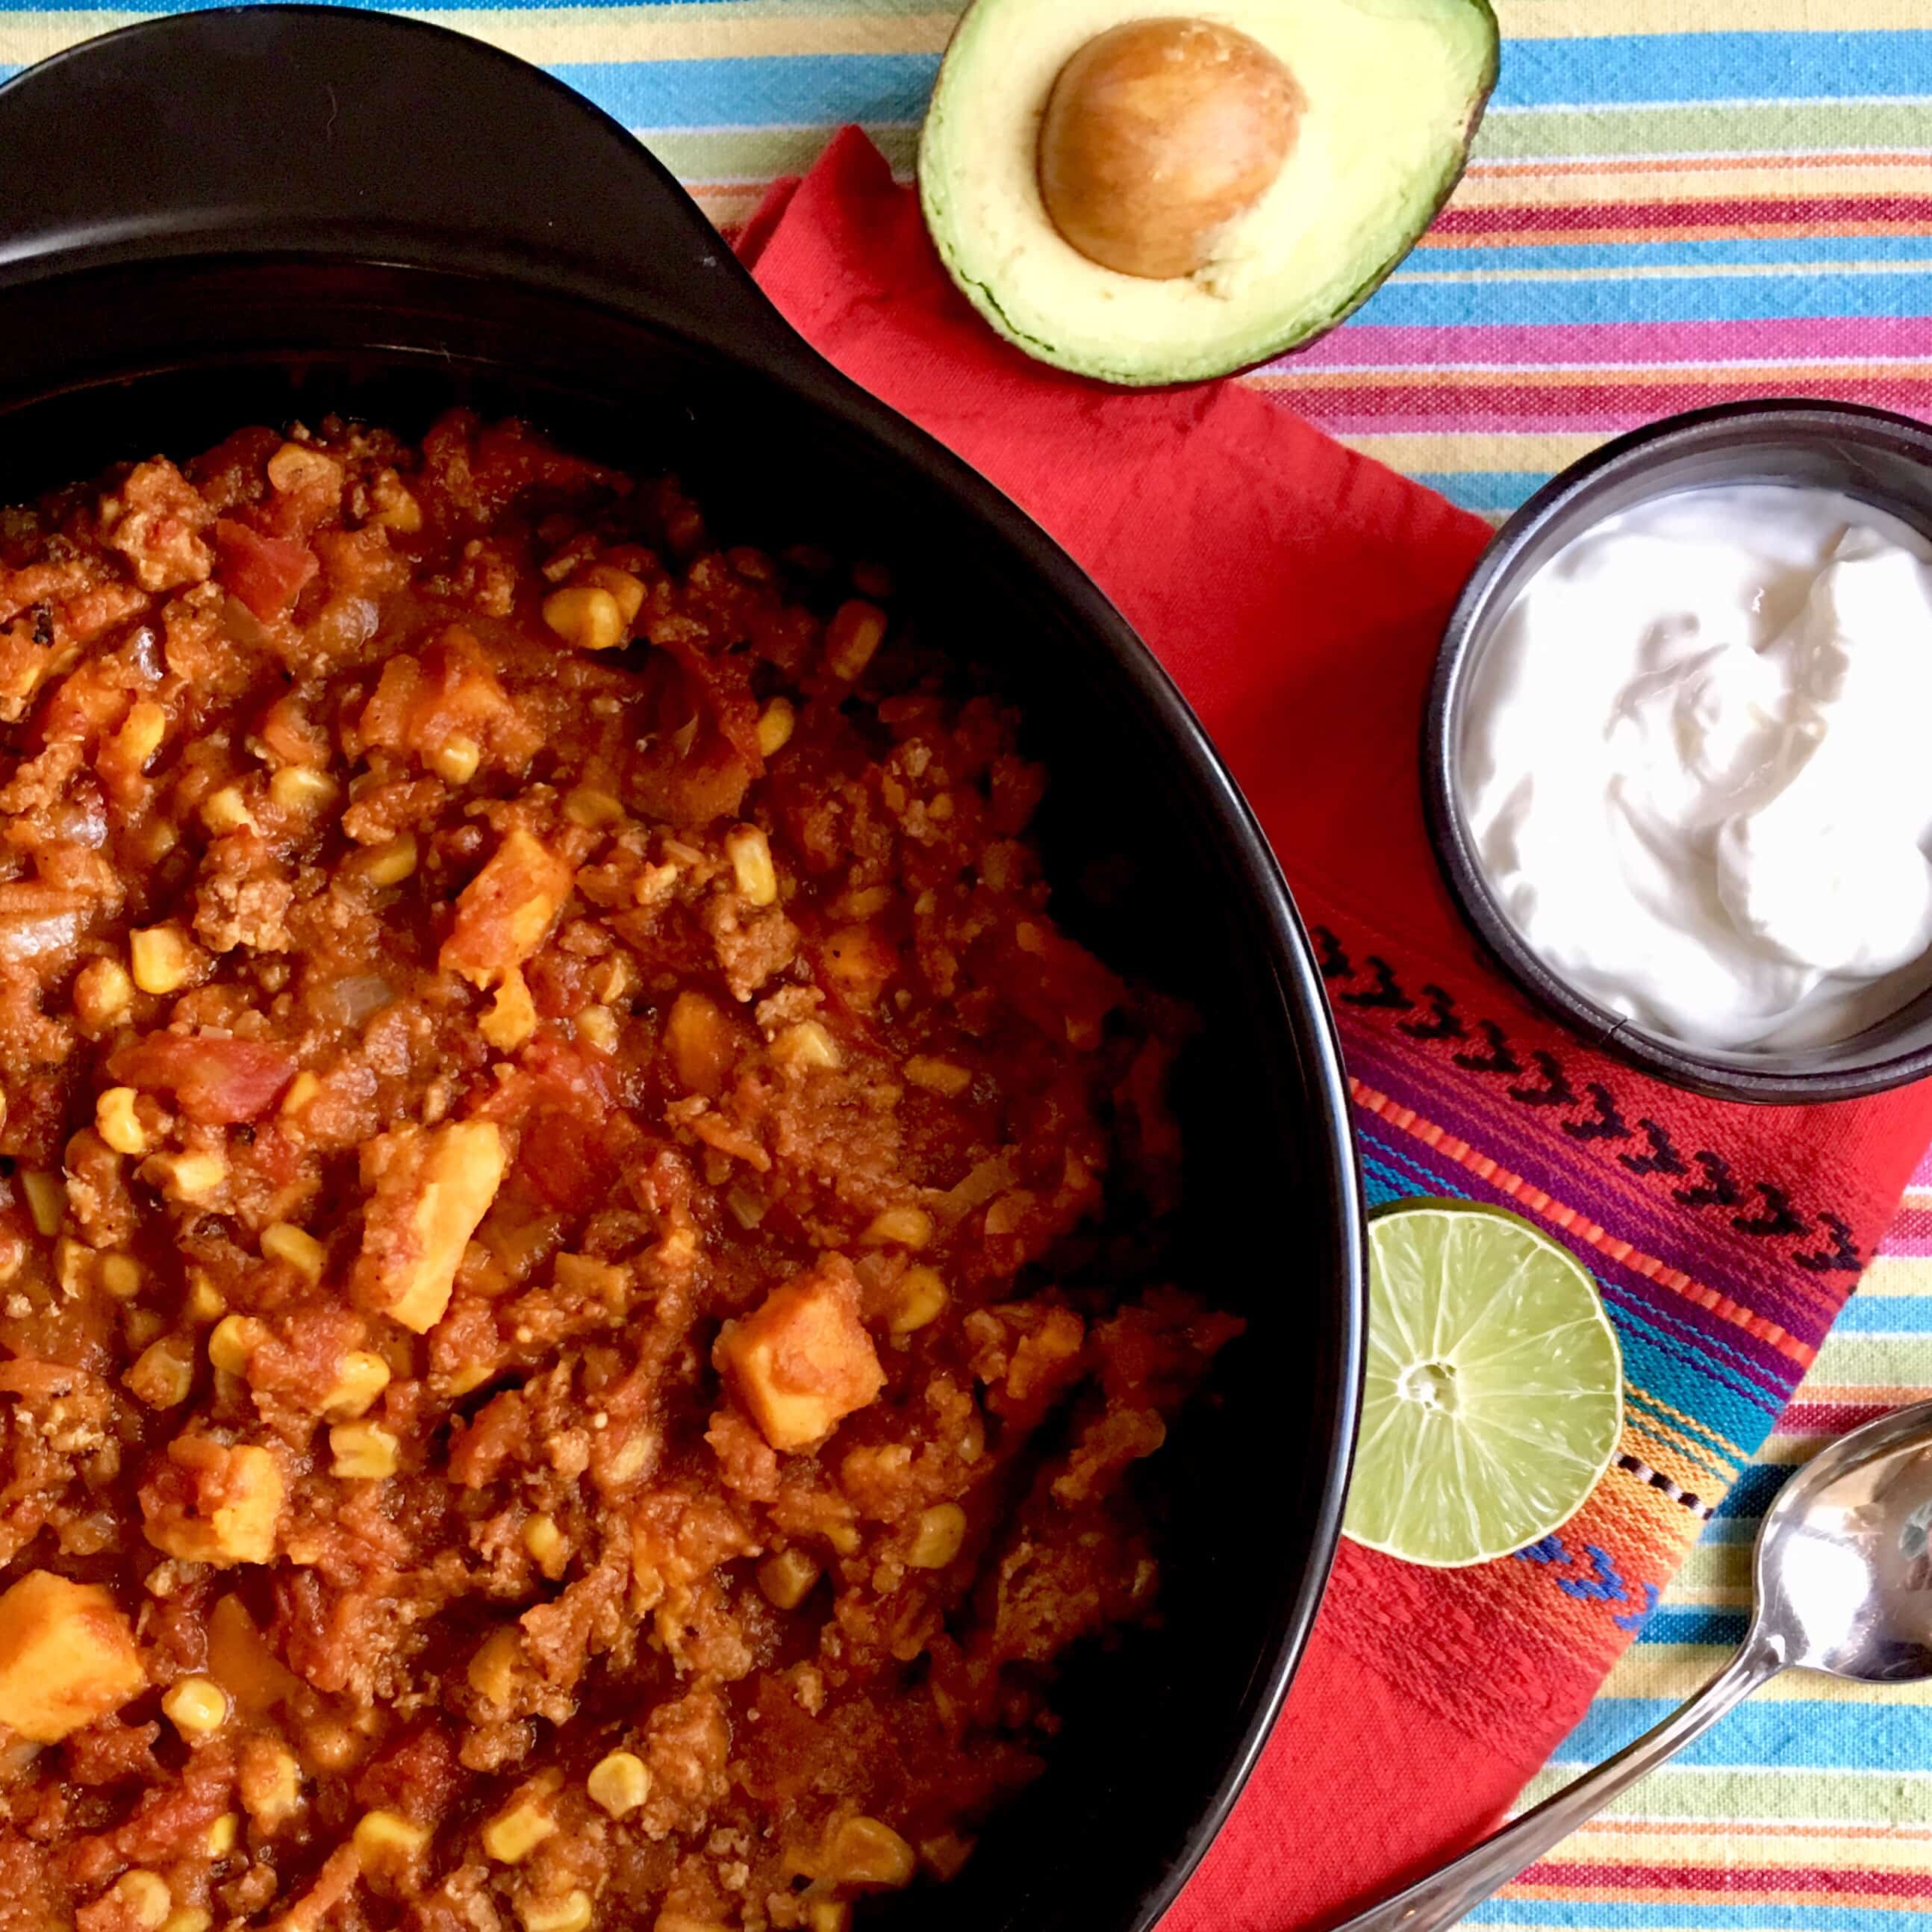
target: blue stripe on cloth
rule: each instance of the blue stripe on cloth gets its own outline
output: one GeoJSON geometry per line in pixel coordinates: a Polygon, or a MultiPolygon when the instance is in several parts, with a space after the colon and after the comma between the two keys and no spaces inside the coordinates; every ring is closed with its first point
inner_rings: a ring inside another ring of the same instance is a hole
{"type": "Polygon", "coordinates": [[[1902,1918],[1898,1910],[1763,1903],[1635,1904],[1620,1895],[1606,1898],[1580,1900],[1541,1897],[1492,1898],[1474,1908],[1462,1924],[1587,1928],[1654,1928],[1658,1932],[1900,1932],[1902,1918]]]}
{"type": "MultiPolygon", "coordinates": [[[[1358,324],[1438,327],[1476,324],[1558,327],[1570,324],[1682,321],[1718,322],[1810,317],[1890,317],[1923,315],[1932,303],[1932,260],[1922,273],[1893,264],[1873,272],[1796,274],[1768,266],[1762,274],[1708,278],[1693,268],[1679,274],[1563,281],[1499,278],[1476,285],[1396,279],[1384,284],[1358,314],[1358,324]]],[[[1550,360],[1562,360],[1559,347],[1552,344],[1550,360]]]]}
{"type": "Polygon", "coordinates": [[[1648,1644],[1664,1643],[1707,1645],[1733,1649],[1746,1634],[1748,1616],[1742,1611],[1665,1604],[1652,1612],[1643,1625],[1640,1641],[1648,1644]]]}
{"type": "MultiPolygon", "coordinates": [[[[1798,234],[1748,237],[1674,236],[1665,232],[1657,239],[1594,242],[1570,242],[1490,246],[1448,246],[1424,242],[1393,278],[1468,271],[1617,268],[1630,266],[1681,266],[1690,268],[1836,262],[1932,262],[1932,238],[1923,234],[1798,234]]],[[[1695,206],[1660,191],[1658,200],[1670,201],[1688,223],[1698,219],[1695,206]]],[[[1601,224],[1609,229],[1618,226],[1618,204],[1607,202],[1600,207],[1601,224]]]]}
{"type": "MultiPolygon", "coordinates": [[[[1856,1723],[1820,1726],[1810,1706],[1798,1700],[1769,1700],[1741,1704],[1704,1735],[1683,1748],[1676,1762],[1684,1766],[1745,1768],[1796,1762],[1821,1769],[1863,1768],[1874,1762],[1904,1767],[1932,1765],[1932,1706],[1874,1704],[1859,1706],[1856,1723]]],[[[1668,1700],[1600,1697],[1552,1756],[1552,1764],[1588,1766],[1607,1757],[1678,1708],[1668,1700]]]]}
{"type": "Polygon", "coordinates": [[[1918,1335],[1932,1333],[1932,1296],[1859,1296],[1855,1294],[1841,1311],[1833,1328],[1834,1334],[1918,1335]]]}
{"type": "Polygon", "coordinates": [[[558,64],[548,70],[630,128],[651,129],[812,124],[850,121],[914,121],[922,115],[938,62],[938,56],[919,54],[840,54],[558,64]]]}
{"type": "Polygon", "coordinates": [[[1511,40],[1508,45],[1491,110],[1585,104],[1612,110],[1625,103],[1890,97],[1920,91],[1912,85],[1932,64],[1932,34],[1917,29],[1842,32],[1767,32],[1511,40]]]}
{"type": "Polygon", "coordinates": [[[1416,472],[1414,479],[1436,490],[1461,507],[1482,514],[1512,511],[1547,479],[1550,472],[1416,472]]]}
{"type": "Polygon", "coordinates": [[[1792,1467],[1777,1465],[1756,1466],[1744,1470],[1718,1508],[1720,1516],[1755,1519],[1761,1516],[1794,1472],[1792,1467]]]}

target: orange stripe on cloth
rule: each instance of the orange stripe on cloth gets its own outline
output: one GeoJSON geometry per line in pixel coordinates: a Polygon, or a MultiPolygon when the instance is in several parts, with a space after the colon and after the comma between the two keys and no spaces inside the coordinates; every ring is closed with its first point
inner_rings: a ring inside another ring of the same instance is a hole
{"type": "Polygon", "coordinates": [[[1351,1076],[1349,1083],[1352,1098],[1366,1112],[1456,1162],[1516,1202],[1623,1266],[1691,1301],[1807,1368],[1816,1360],[1816,1350],[1775,1324],[1623,1240],[1456,1137],[1351,1076]]]}

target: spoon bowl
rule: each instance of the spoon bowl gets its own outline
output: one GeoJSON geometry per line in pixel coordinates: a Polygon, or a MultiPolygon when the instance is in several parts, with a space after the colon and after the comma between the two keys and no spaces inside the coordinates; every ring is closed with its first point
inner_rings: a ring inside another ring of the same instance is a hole
{"type": "Polygon", "coordinates": [[[1437,1873],[1348,1922],[1340,1932],[1428,1932],[1451,1924],[1602,1809],[1610,1800],[1714,1724],[1731,1707],[1787,1667],[1813,1668],[1857,1682],[1891,1684],[1932,1677],[1932,1402],[1903,1408],[1852,1432],[1828,1447],[1791,1478],[1765,1515],[1754,1550],[1754,1613],[1742,1645],[1725,1667],[1680,1708],[1617,1754],[1437,1873]]]}
{"type": "Polygon", "coordinates": [[[1774,1501],[1760,1527],[1754,1562],[1756,1607],[1754,1630],[1781,1646],[1780,1662],[1868,1683],[1904,1682],[1932,1676],[1932,1551],[1928,1551],[1928,1527],[1932,1527],[1932,1403],[1898,1411],[1844,1436],[1798,1471],[1774,1501]]]}

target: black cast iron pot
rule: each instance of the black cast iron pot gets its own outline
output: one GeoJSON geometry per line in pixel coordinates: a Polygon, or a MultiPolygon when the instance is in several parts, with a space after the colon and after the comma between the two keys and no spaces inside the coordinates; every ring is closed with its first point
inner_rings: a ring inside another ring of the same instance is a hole
{"type": "Polygon", "coordinates": [[[1165,1622],[1077,1663],[1064,1688],[1067,1721],[1046,1775],[992,1830],[957,1882],[881,1903],[874,1922],[937,1932],[1138,1932],[1169,1904],[1232,1804],[1286,1689],[1328,1571],[1352,1434],[1363,1312],[1362,1214],[1336,1049],[1316,969],[1276,867],[1243,801],[1182,700],[1130,628],[1068,559],[1009,502],[924,435],[842,380],[780,320],[686,196],[622,128],[535,70],[455,34],[365,12],[266,7],[179,16],[133,27],[43,64],[0,90],[0,501],[11,501],[123,456],[193,453],[242,422],[350,412],[412,431],[452,401],[524,414],[583,452],[634,468],[677,467],[734,539],[830,542],[892,562],[908,596],[1020,704],[1054,780],[1043,826],[1063,915],[1110,958],[1192,1001],[1206,1022],[1179,1096],[1189,1153],[1184,1225],[1173,1272],[1250,1324],[1167,1450],[1165,1622]],[[1126,892],[1084,904],[1076,884],[1107,855],[1125,855],[1126,892]]]}

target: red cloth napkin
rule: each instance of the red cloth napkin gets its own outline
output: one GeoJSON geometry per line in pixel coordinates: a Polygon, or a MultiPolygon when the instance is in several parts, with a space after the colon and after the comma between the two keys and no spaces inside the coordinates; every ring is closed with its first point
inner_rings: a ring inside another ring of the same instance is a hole
{"type": "MultiPolygon", "coordinates": [[[[1322,950],[1335,994],[1364,1132],[1383,1135],[1396,1160],[1437,1162],[1468,1193],[1509,1199],[1552,1223],[1597,1270],[1625,1334],[1627,1380],[1669,1380],[1669,1355],[1712,1368],[1706,1413],[1678,1419],[1748,1455],[1822,1337],[1932,1132],[1932,1098],[1922,1089],[1829,1108],[1742,1109],[1678,1095],[1588,1052],[1526,1006],[1479,955],[1441,885],[1421,820],[1415,761],[1424,698],[1444,618],[1490,532],[1484,522],[1328,439],[1278,405],[1234,384],[1140,394],[1109,391],[1035,365],[988,332],[945,278],[908,192],[862,136],[847,130],[804,181],[777,188],[740,241],[761,284],[794,324],[850,376],[927,428],[1017,500],[1094,576],[1180,682],[1260,814],[1322,950]]],[[[1232,1820],[1166,1922],[1167,1932],[1260,1932],[1330,1922],[1388,1893],[1484,1832],[1573,1723],[1696,1530],[1715,1487],[1656,1448],[1626,1455],[1576,1521],[1526,1556],[1455,1574],[1419,1571],[1346,1545],[1286,1712],[1232,1820]]]]}

